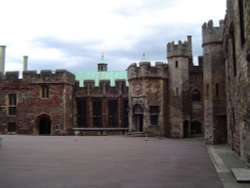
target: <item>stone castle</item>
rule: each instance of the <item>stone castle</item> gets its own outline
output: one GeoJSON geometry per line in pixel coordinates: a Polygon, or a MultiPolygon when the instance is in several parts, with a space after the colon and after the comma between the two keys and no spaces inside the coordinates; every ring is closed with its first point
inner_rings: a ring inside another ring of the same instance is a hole
{"type": "Polygon", "coordinates": [[[49,70],[43,70],[39,73],[27,69],[27,59],[26,55],[23,60],[24,68],[21,79],[18,72],[4,72],[5,58],[5,46],[0,46],[0,133],[5,134],[10,133],[40,135],[67,135],[75,133],[83,135],[105,135],[122,134],[136,132],[142,132],[158,136],[174,137],[181,138],[196,136],[204,136],[205,141],[210,144],[229,143],[232,148],[246,163],[250,164],[250,46],[250,2],[246,0],[227,0],[227,13],[224,20],[221,20],[219,26],[214,26],[213,21],[202,24],[202,39],[203,55],[198,58],[199,66],[193,65],[192,43],[192,36],[187,36],[187,41],[171,42],[167,44],[167,55],[168,63],[158,62],[153,65],[144,59],[137,63],[131,64],[126,71],[113,72],[108,70],[108,66],[103,56],[100,61],[96,72],[71,73],[65,70],[57,70],[53,72],[49,70]]]}

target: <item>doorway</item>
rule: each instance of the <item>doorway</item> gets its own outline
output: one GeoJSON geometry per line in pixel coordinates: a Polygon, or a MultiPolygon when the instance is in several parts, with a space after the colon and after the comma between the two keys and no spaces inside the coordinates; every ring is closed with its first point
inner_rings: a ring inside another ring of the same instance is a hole
{"type": "Polygon", "coordinates": [[[51,122],[50,117],[46,115],[43,115],[39,117],[38,125],[39,129],[39,135],[51,135],[51,122]]]}
{"type": "Polygon", "coordinates": [[[183,126],[183,136],[184,138],[188,138],[189,136],[189,121],[184,121],[183,126]]]}
{"type": "Polygon", "coordinates": [[[144,124],[143,118],[144,120],[143,111],[143,107],[141,105],[137,104],[136,104],[133,109],[134,119],[134,124],[136,131],[141,132],[145,131],[144,130],[143,126],[144,124]]]}

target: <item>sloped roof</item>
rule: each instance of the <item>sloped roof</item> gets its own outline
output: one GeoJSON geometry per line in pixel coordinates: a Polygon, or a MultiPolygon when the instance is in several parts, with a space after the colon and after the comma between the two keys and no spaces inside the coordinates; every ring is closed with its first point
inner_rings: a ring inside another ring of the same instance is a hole
{"type": "Polygon", "coordinates": [[[125,71],[103,71],[105,72],[99,71],[101,72],[75,72],[74,74],[76,78],[76,80],[80,81],[80,86],[82,87],[85,80],[94,80],[95,82],[95,86],[99,87],[99,81],[102,80],[110,80],[110,84],[111,86],[115,86],[115,80],[126,80],[126,84],[128,87],[128,83],[127,72],[125,71]]]}

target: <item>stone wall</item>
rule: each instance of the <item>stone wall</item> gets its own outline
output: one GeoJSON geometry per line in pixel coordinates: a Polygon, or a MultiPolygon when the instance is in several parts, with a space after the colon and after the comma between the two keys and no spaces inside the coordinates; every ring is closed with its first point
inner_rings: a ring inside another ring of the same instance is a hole
{"type": "Polygon", "coordinates": [[[227,102],[227,119],[228,141],[231,145],[234,151],[240,155],[249,165],[250,161],[250,100],[250,70],[250,59],[249,61],[250,53],[250,2],[245,0],[246,1],[239,1],[227,0],[227,13],[225,23],[225,28],[224,41],[226,64],[225,68],[226,72],[226,80],[227,102]]]}

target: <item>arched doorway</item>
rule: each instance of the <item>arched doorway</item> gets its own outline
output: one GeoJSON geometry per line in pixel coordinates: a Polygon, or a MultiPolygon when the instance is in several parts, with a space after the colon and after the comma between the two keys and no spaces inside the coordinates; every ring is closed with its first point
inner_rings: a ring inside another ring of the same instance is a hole
{"type": "Polygon", "coordinates": [[[200,122],[196,121],[192,122],[191,123],[191,135],[194,136],[201,136],[202,134],[202,127],[200,122]]]}
{"type": "Polygon", "coordinates": [[[51,133],[51,121],[49,116],[47,115],[42,115],[38,117],[38,125],[39,135],[50,135],[51,133]]]}
{"type": "Polygon", "coordinates": [[[183,126],[183,136],[184,138],[188,138],[189,136],[189,121],[184,121],[183,126]]]}
{"type": "Polygon", "coordinates": [[[141,105],[137,104],[136,104],[133,109],[134,122],[136,130],[136,131],[141,132],[143,132],[144,131],[143,126],[144,122],[143,124],[143,107],[141,105]]]}

